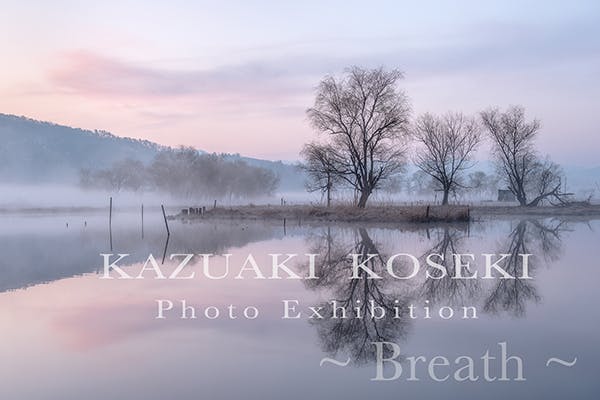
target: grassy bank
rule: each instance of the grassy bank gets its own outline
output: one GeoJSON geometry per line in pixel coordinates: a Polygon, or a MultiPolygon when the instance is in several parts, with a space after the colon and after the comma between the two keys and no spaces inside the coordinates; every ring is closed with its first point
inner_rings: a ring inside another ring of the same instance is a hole
{"type": "Polygon", "coordinates": [[[183,212],[173,217],[187,219],[243,219],[266,220],[296,220],[326,222],[356,222],[379,223],[414,222],[465,222],[470,220],[469,207],[464,206],[371,206],[363,209],[350,206],[336,206],[330,207],[306,205],[297,205],[275,206],[263,205],[257,206],[249,205],[247,206],[221,207],[208,209],[202,214],[191,213],[184,214],[183,212]]]}
{"type": "Polygon", "coordinates": [[[585,205],[554,207],[527,207],[491,205],[487,206],[477,206],[455,205],[448,206],[430,205],[373,205],[362,209],[350,206],[337,206],[329,207],[310,205],[288,205],[284,206],[266,205],[247,205],[245,206],[217,207],[203,210],[186,211],[170,217],[172,219],[229,219],[252,220],[300,220],[308,222],[352,222],[375,223],[399,223],[403,222],[414,223],[443,222],[467,222],[473,219],[480,219],[498,217],[565,217],[600,218],[600,205],[585,205]]]}

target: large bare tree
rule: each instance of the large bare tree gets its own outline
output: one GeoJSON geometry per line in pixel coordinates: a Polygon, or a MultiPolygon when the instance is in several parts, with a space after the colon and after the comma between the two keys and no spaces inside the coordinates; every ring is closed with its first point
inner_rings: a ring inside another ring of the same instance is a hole
{"type": "Polygon", "coordinates": [[[551,203],[565,203],[567,194],[562,191],[562,174],[559,166],[548,159],[541,160],[534,146],[536,137],[540,129],[540,122],[535,119],[531,121],[526,121],[524,108],[520,106],[513,106],[501,113],[497,108],[488,110],[481,113],[482,120],[493,142],[495,156],[499,168],[506,181],[508,188],[515,196],[522,206],[536,206],[546,199],[551,203]]]}
{"type": "Polygon", "coordinates": [[[410,107],[406,95],[397,87],[398,81],[403,77],[399,70],[369,69],[350,67],[342,77],[327,76],[319,83],[314,106],[306,111],[314,128],[328,135],[336,175],[345,181],[359,193],[357,207],[365,207],[369,197],[381,182],[400,171],[404,163],[404,142],[406,137],[410,107]]]}
{"type": "Polygon", "coordinates": [[[449,193],[461,185],[460,181],[462,172],[473,166],[471,159],[473,154],[481,140],[480,128],[476,120],[465,116],[460,113],[449,113],[443,116],[434,116],[430,114],[425,114],[416,120],[413,130],[413,136],[419,145],[415,155],[414,161],[417,167],[430,176],[438,183],[443,193],[442,205],[448,205],[449,193]]]}

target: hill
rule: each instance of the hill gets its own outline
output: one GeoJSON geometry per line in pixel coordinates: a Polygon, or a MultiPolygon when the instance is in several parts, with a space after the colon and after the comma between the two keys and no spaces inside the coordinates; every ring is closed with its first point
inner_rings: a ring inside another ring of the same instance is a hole
{"type": "MultiPolygon", "coordinates": [[[[0,183],[23,184],[57,183],[66,184],[74,184],[78,182],[80,170],[84,168],[93,170],[108,168],[118,161],[129,158],[147,163],[162,149],[167,147],[149,141],[117,136],[105,131],[87,130],[40,121],[20,116],[0,114],[0,183]]],[[[280,189],[287,190],[302,187],[303,178],[294,166],[284,163],[245,157],[235,154],[224,156],[232,160],[241,159],[249,164],[271,170],[280,177],[280,189]]]]}
{"type": "Polygon", "coordinates": [[[104,131],[93,131],[74,128],[12,115],[0,114],[0,182],[19,183],[76,183],[80,168],[96,169],[111,166],[114,162],[127,158],[135,158],[147,163],[163,146],[144,140],[119,137],[104,131]]]}

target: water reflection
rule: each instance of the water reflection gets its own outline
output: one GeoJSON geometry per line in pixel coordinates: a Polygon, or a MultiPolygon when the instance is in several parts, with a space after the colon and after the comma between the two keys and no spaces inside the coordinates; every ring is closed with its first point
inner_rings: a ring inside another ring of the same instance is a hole
{"type": "Polygon", "coordinates": [[[429,244],[420,259],[423,265],[428,255],[434,254],[439,269],[433,269],[422,279],[400,281],[383,272],[386,268],[387,255],[401,251],[408,251],[403,245],[402,234],[395,235],[386,245],[376,242],[365,227],[332,233],[331,227],[308,236],[309,252],[321,255],[317,274],[321,279],[308,281],[305,286],[312,290],[324,292],[324,296],[335,300],[347,315],[354,314],[355,307],[371,305],[382,307],[385,311],[385,317],[378,319],[367,316],[360,318],[338,318],[329,318],[333,313],[333,305],[329,300],[316,305],[329,317],[312,321],[317,330],[322,350],[335,357],[342,352],[359,365],[375,358],[375,350],[371,344],[375,341],[398,342],[406,338],[410,326],[418,317],[414,315],[409,316],[408,307],[416,305],[427,307],[429,313],[442,307],[475,307],[477,315],[505,313],[517,317],[524,317],[528,303],[538,303],[541,299],[534,279],[523,279],[523,264],[520,254],[531,254],[529,265],[529,275],[534,276],[542,263],[558,261],[561,251],[561,236],[566,230],[566,222],[554,220],[521,220],[501,238],[495,253],[507,255],[502,265],[504,270],[516,279],[493,279],[489,285],[484,285],[481,279],[455,279],[457,268],[462,268],[462,276],[468,276],[480,266],[472,262],[470,266],[458,265],[454,254],[476,253],[471,246],[481,238],[469,238],[469,227],[464,224],[445,225],[425,228],[420,233],[425,232],[429,244]],[[366,260],[365,265],[384,279],[372,279],[363,269],[359,270],[359,279],[349,279],[353,254],[358,254],[361,262],[366,260]]]}
{"type": "Polygon", "coordinates": [[[163,220],[146,224],[143,241],[140,237],[139,225],[122,223],[112,227],[114,252],[130,252],[134,270],[151,252],[169,268],[169,253],[231,253],[240,258],[252,251],[261,265],[269,265],[268,253],[318,253],[318,280],[296,281],[251,280],[195,281],[102,281],[93,273],[101,263],[100,253],[108,251],[105,217],[96,223],[89,218],[87,226],[70,221],[68,230],[62,220],[30,220],[30,226],[2,224],[0,228],[0,291],[0,316],[6,339],[0,345],[14,363],[2,371],[7,383],[0,387],[0,398],[44,398],[45,391],[58,390],[51,383],[19,384],[18,376],[50,374],[48,380],[64,386],[65,399],[77,392],[80,398],[196,398],[200,392],[211,398],[275,398],[275,386],[261,385],[261,377],[276,377],[274,385],[293,399],[330,397],[352,399],[375,395],[379,398],[397,398],[399,390],[408,398],[503,398],[528,391],[530,398],[562,398],[570,382],[588,394],[597,388],[595,377],[583,374],[580,365],[593,371],[595,360],[600,357],[597,338],[599,315],[595,303],[595,258],[589,251],[599,239],[584,224],[557,220],[503,220],[462,225],[378,227],[334,226],[288,226],[285,237],[280,224],[226,221],[219,223],[173,224],[166,252],[163,220]],[[408,354],[476,354],[499,339],[507,339],[527,360],[532,386],[503,386],[492,391],[485,384],[478,393],[473,386],[402,385],[370,385],[374,352],[370,341],[398,342],[408,354]],[[522,252],[534,254],[529,266],[533,280],[457,280],[422,276],[402,282],[382,273],[383,279],[368,279],[363,271],[357,280],[348,280],[352,253],[365,258],[370,254],[377,254],[366,263],[371,270],[381,273],[389,256],[402,251],[416,255],[423,262],[429,253],[446,255],[438,261],[451,277],[458,267],[450,253],[507,253],[507,269],[518,278],[521,266],[515,255],[522,252]],[[255,321],[197,319],[156,321],[154,302],[157,297],[186,301],[200,309],[214,305],[224,311],[229,304],[258,306],[262,315],[255,321]],[[321,307],[324,316],[333,314],[332,299],[350,315],[357,304],[372,305],[386,309],[386,318],[311,319],[281,321],[281,299],[298,299],[303,306],[321,307]],[[480,320],[474,323],[457,319],[435,322],[435,311],[445,306],[457,307],[476,305],[480,320]],[[571,375],[543,368],[546,356],[582,355],[571,375]],[[324,355],[344,355],[366,368],[319,368],[318,362],[324,355]],[[290,392],[293,377],[302,376],[307,385],[290,392]],[[136,385],[114,383],[115,370],[125,380],[136,385]],[[425,321],[422,309],[429,306],[434,319],[425,321]],[[407,307],[415,304],[418,318],[412,318],[407,307]],[[32,395],[14,394],[30,387],[32,395]],[[100,391],[101,386],[115,389],[110,394],[100,391]],[[88,372],[91,364],[96,369],[92,380],[88,372]]]}
{"type": "MultiPolygon", "coordinates": [[[[431,273],[431,277],[426,277],[418,293],[419,297],[426,299],[433,305],[444,305],[453,306],[471,304],[476,300],[481,291],[481,282],[477,279],[453,279],[457,271],[456,259],[451,255],[455,254],[468,253],[463,245],[467,238],[468,225],[445,226],[434,229],[434,235],[427,234],[435,244],[431,247],[420,257],[423,263],[429,254],[438,254],[442,257],[436,257],[436,263],[443,267],[444,271],[434,269],[431,273]]],[[[466,272],[463,274],[467,276],[471,274],[466,267],[461,267],[466,272]]]]}
{"type": "Polygon", "coordinates": [[[483,309],[487,312],[496,314],[503,311],[516,316],[521,316],[525,314],[527,304],[540,302],[541,298],[533,280],[520,279],[523,266],[520,259],[519,254],[533,254],[529,267],[530,274],[535,275],[535,271],[541,264],[540,255],[545,262],[555,261],[559,260],[561,249],[561,236],[566,229],[564,221],[521,220],[510,232],[497,253],[509,254],[506,263],[506,271],[516,277],[515,279],[497,280],[497,284],[486,297],[483,309]]]}
{"type": "Polygon", "coordinates": [[[112,243],[106,243],[106,227],[105,218],[86,218],[86,222],[76,226],[73,222],[68,229],[54,218],[41,219],[36,223],[25,218],[21,230],[12,231],[13,224],[2,224],[7,229],[0,231],[0,292],[28,287],[34,285],[88,273],[98,272],[102,265],[101,253],[126,253],[131,255],[127,258],[131,263],[143,262],[151,252],[159,260],[166,257],[167,253],[204,253],[221,254],[232,248],[283,236],[279,233],[278,226],[258,223],[250,224],[227,221],[218,223],[198,224],[181,224],[168,238],[164,232],[164,226],[160,220],[153,224],[146,223],[144,240],[139,237],[138,224],[126,220],[119,225],[113,225],[111,235],[112,243]]]}
{"type": "Polygon", "coordinates": [[[376,273],[382,273],[385,268],[385,261],[376,244],[370,236],[366,228],[357,228],[350,242],[346,242],[333,237],[329,228],[324,236],[314,236],[309,239],[312,244],[310,252],[316,254],[323,254],[318,270],[319,279],[307,281],[309,289],[318,290],[325,289],[334,303],[328,300],[318,305],[327,317],[313,321],[323,348],[326,353],[336,355],[340,352],[347,353],[354,362],[359,364],[372,360],[375,354],[371,343],[377,341],[398,341],[406,335],[409,322],[406,313],[409,297],[391,287],[392,281],[381,279],[369,279],[364,269],[358,271],[359,279],[348,279],[352,261],[350,254],[360,255],[359,260],[376,273]],[[367,307],[382,307],[385,317],[378,319],[363,315],[367,307]],[[361,307],[362,318],[356,318],[361,314],[356,312],[356,307],[361,307]],[[339,318],[328,318],[334,314],[339,318]]]}

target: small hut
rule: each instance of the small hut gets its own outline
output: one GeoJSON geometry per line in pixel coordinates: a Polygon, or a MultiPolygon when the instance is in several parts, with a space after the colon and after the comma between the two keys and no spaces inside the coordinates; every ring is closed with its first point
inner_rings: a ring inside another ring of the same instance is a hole
{"type": "Polygon", "coordinates": [[[510,190],[506,189],[498,189],[498,201],[501,202],[513,202],[517,201],[515,196],[510,190]]]}

